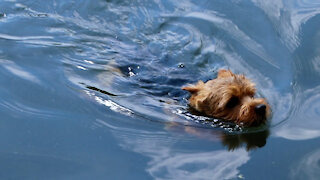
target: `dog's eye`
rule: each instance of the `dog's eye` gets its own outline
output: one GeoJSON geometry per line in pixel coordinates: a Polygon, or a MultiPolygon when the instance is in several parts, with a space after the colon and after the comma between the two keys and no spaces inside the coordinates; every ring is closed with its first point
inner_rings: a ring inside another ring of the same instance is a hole
{"type": "Polygon", "coordinates": [[[239,103],[239,99],[236,97],[232,97],[228,102],[226,106],[228,108],[233,108],[239,103]]]}

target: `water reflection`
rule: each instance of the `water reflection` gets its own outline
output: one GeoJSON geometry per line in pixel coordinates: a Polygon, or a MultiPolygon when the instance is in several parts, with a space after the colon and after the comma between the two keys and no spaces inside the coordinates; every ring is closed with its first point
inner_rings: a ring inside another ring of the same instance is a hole
{"type": "MultiPolygon", "coordinates": [[[[318,59],[319,46],[317,42],[319,31],[313,27],[315,22],[319,22],[317,20],[320,13],[320,2],[315,0],[304,1],[300,0],[292,1],[271,1],[253,0],[254,4],[263,10],[271,21],[275,30],[279,33],[281,40],[289,49],[293,53],[294,59],[293,70],[294,68],[292,84],[291,88],[293,89],[292,96],[292,102],[286,103],[284,100],[278,108],[293,103],[288,107],[289,112],[287,117],[282,117],[287,121],[275,128],[275,135],[281,137],[292,140],[303,140],[316,138],[320,136],[320,132],[319,130],[320,124],[317,120],[320,114],[319,111],[319,83],[318,79],[319,69],[319,57],[318,59]]],[[[282,112],[283,111],[278,111],[275,113],[282,112]]]]}
{"type": "Polygon", "coordinates": [[[255,54],[263,60],[270,65],[274,66],[275,68],[279,68],[272,58],[271,59],[267,53],[266,53],[264,48],[258,43],[253,40],[247,35],[242,31],[240,30],[238,26],[231,21],[222,17],[216,14],[219,14],[215,12],[206,13],[194,12],[195,13],[190,13],[185,16],[185,17],[190,18],[194,18],[205,21],[208,21],[211,25],[216,26],[220,28],[231,36],[236,40],[243,44],[244,47],[250,51],[255,54]]]}
{"type": "Polygon", "coordinates": [[[316,15],[320,13],[320,5],[319,1],[315,0],[304,1],[304,0],[289,1],[283,0],[274,1],[258,0],[251,0],[264,11],[273,24],[274,27],[278,32],[282,40],[292,51],[296,49],[300,44],[299,32],[300,32],[302,24],[306,23],[310,19],[316,15]]]}
{"type": "Polygon", "coordinates": [[[243,146],[245,146],[247,151],[253,150],[259,148],[260,148],[266,145],[267,139],[269,135],[269,130],[263,130],[265,131],[251,133],[233,134],[225,134],[227,133],[222,134],[221,139],[223,144],[227,147],[228,147],[228,150],[234,150],[243,146]]]}
{"type": "Polygon", "coordinates": [[[235,178],[240,175],[239,167],[243,165],[250,159],[247,152],[241,149],[233,152],[219,151],[213,151],[201,153],[175,153],[168,151],[167,154],[162,154],[163,158],[159,158],[153,154],[149,154],[152,159],[147,170],[154,178],[161,179],[226,179],[235,178]]]}
{"type": "Polygon", "coordinates": [[[293,111],[293,114],[289,117],[290,123],[287,123],[278,128],[275,132],[276,135],[285,138],[293,140],[302,140],[315,138],[320,137],[320,121],[317,120],[320,115],[320,86],[317,87],[309,89],[303,92],[297,91],[297,95],[293,111]]]}
{"type": "Polygon", "coordinates": [[[8,60],[4,60],[0,59],[1,66],[2,66],[8,71],[14,75],[19,77],[20,78],[36,83],[40,84],[41,82],[38,78],[38,77],[25,70],[17,65],[13,62],[8,60]]]}
{"type": "MultiPolygon", "coordinates": [[[[271,1],[260,0],[238,1],[194,1],[190,0],[178,1],[174,0],[162,1],[157,0],[129,1],[110,0],[72,1],[57,0],[44,3],[44,1],[9,1],[1,1],[0,15],[0,71],[3,76],[0,107],[3,112],[13,116],[2,118],[2,124],[21,122],[23,116],[31,116],[34,120],[44,117],[54,123],[61,122],[58,128],[78,129],[59,118],[67,116],[79,124],[78,116],[86,118],[85,122],[89,124],[96,119],[107,117],[94,123],[111,130],[117,141],[112,144],[107,141],[109,151],[102,155],[113,157],[125,166],[129,163],[126,158],[117,154],[118,144],[124,149],[138,153],[149,158],[146,164],[139,159],[133,162],[142,172],[143,168],[156,179],[220,179],[235,178],[240,175],[240,168],[247,172],[251,170],[250,164],[269,160],[262,151],[255,151],[255,156],[249,157],[252,150],[267,146],[273,146],[264,149],[272,153],[272,158],[287,157],[287,151],[280,151],[288,144],[298,142],[289,140],[308,140],[320,137],[320,124],[318,120],[320,116],[320,88],[318,80],[320,69],[318,24],[319,20],[320,4],[317,0],[271,1]],[[264,127],[250,131],[233,131],[224,124],[210,127],[200,124],[201,116],[187,118],[177,111],[186,112],[186,94],[180,89],[183,85],[213,78],[219,68],[229,68],[238,73],[243,73],[256,83],[259,95],[265,97],[272,106],[273,116],[270,124],[273,138],[269,139],[269,131],[264,127]],[[266,144],[270,139],[274,142],[281,140],[285,144],[270,143],[266,144]],[[116,118],[118,125],[111,124],[116,118]],[[150,126],[157,126],[155,131],[150,126]],[[143,121],[143,126],[137,125],[143,121]]],[[[292,177],[299,179],[319,177],[318,170],[319,150],[304,156],[293,169],[292,177]]],[[[53,157],[40,158],[36,156],[8,154],[2,153],[0,159],[12,163],[8,170],[13,171],[21,159],[26,162],[38,159],[45,164],[54,161],[54,170],[63,171],[59,166],[64,163],[80,168],[76,164],[53,157]]],[[[53,130],[51,124],[41,120],[26,129],[22,128],[17,131],[13,128],[5,128],[14,134],[27,131],[34,132],[45,142],[47,136],[41,136],[53,130]],[[39,128],[38,123],[45,126],[39,128]]],[[[109,134],[97,141],[91,142],[90,149],[96,151],[109,134]]],[[[282,175],[287,172],[285,168],[290,166],[292,162],[284,162],[284,166],[274,172],[282,175]]],[[[89,151],[82,155],[98,159],[98,155],[89,151]]],[[[259,166],[258,170],[269,172],[272,166],[259,166]]],[[[82,142],[69,141],[72,147],[82,146],[82,142]]],[[[304,146],[299,155],[309,152],[309,146],[304,146]]],[[[79,139],[89,137],[91,132],[84,132],[79,139]]],[[[54,177],[55,172],[38,167],[54,177]]],[[[61,141],[71,137],[67,134],[61,134],[61,141]]],[[[74,171],[65,171],[65,175],[78,173],[74,171]]],[[[19,123],[15,123],[11,127],[20,127],[19,123]]],[[[42,146],[36,140],[34,146],[42,146]]],[[[25,149],[23,144],[17,151],[25,149]]],[[[70,154],[73,148],[66,148],[70,154]]],[[[127,172],[135,173],[135,168],[127,172]]],[[[3,146],[10,145],[6,140],[3,146]]],[[[38,172],[32,171],[31,177],[38,172]]],[[[253,176],[260,175],[253,171],[253,176]]]]}
{"type": "MultiPolygon", "coordinates": [[[[194,141],[189,141],[185,134],[182,140],[178,134],[174,133],[173,136],[161,131],[154,131],[136,130],[125,128],[116,127],[102,120],[97,120],[96,123],[112,130],[114,136],[119,140],[120,144],[123,148],[146,156],[150,158],[146,171],[153,177],[157,179],[226,179],[235,178],[240,175],[239,168],[250,160],[249,153],[243,148],[238,149],[234,146],[232,151],[218,150],[189,150],[185,149],[180,151],[175,146],[175,144],[180,143],[195,147],[197,146],[188,143],[194,143],[194,141]]],[[[224,138],[225,142],[234,145],[227,136],[221,136],[224,138]]],[[[239,141],[247,141],[251,138],[239,138],[239,141]]],[[[214,140],[217,134],[211,133],[211,139],[214,140]]],[[[235,136],[231,138],[234,143],[237,140],[233,139],[239,136],[235,136]]],[[[189,133],[192,130],[188,129],[189,133]]]]}
{"type": "Polygon", "coordinates": [[[318,149],[314,151],[308,154],[307,154],[298,160],[298,162],[296,162],[294,166],[292,166],[290,173],[290,177],[293,179],[301,179],[318,180],[320,176],[320,149],[318,149]]]}
{"type": "Polygon", "coordinates": [[[255,131],[249,132],[240,132],[242,133],[236,132],[228,132],[223,130],[199,128],[190,126],[183,126],[175,124],[174,125],[171,123],[167,123],[166,129],[170,131],[176,131],[185,132],[189,134],[193,135],[199,138],[211,141],[220,142],[230,151],[234,151],[234,150],[243,148],[244,146],[247,151],[248,151],[263,147],[265,146],[270,133],[269,134],[269,129],[262,130],[254,132],[255,131]]]}

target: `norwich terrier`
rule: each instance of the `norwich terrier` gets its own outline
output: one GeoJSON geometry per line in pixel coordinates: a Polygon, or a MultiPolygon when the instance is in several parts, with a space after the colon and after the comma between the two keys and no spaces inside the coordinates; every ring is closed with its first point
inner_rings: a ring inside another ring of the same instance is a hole
{"type": "Polygon", "coordinates": [[[182,89],[190,92],[191,94],[189,101],[190,106],[196,110],[208,116],[225,120],[232,121],[238,124],[246,126],[257,126],[266,122],[271,113],[270,107],[264,98],[255,98],[256,89],[255,88],[255,84],[253,83],[243,75],[234,74],[229,70],[223,70],[218,71],[218,76],[216,79],[210,80],[205,83],[202,81],[200,81],[195,85],[184,87],[182,89]]]}

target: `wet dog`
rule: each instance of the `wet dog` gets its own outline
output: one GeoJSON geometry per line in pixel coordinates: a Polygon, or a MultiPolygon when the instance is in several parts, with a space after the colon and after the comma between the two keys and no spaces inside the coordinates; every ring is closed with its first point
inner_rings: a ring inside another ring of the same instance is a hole
{"type": "Polygon", "coordinates": [[[196,110],[208,116],[225,120],[232,121],[238,124],[246,126],[257,126],[266,122],[271,113],[270,107],[266,100],[262,98],[256,98],[254,97],[256,93],[255,84],[248,79],[243,75],[234,74],[229,70],[225,70],[223,69],[218,72],[218,76],[216,79],[210,80],[205,83],[202,81],[200,81],[195,85],[185,87],[181,88],[191,93],[189,101],[190,106],[196,110]]]}

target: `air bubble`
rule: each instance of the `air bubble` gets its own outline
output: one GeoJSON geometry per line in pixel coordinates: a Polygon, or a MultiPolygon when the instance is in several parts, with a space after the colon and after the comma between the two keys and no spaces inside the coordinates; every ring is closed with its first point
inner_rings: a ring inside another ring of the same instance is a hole
{"type": "Polygon", "coordinates": [[[180,68],[184,68],[186,66],[182,63],[179,63],[178,67],[180,68]]]}
{"type": "Polygon", "coordinates": [[[129,76],[131,77],[136,75],[132,72],[129,72],[129,76]]]}

